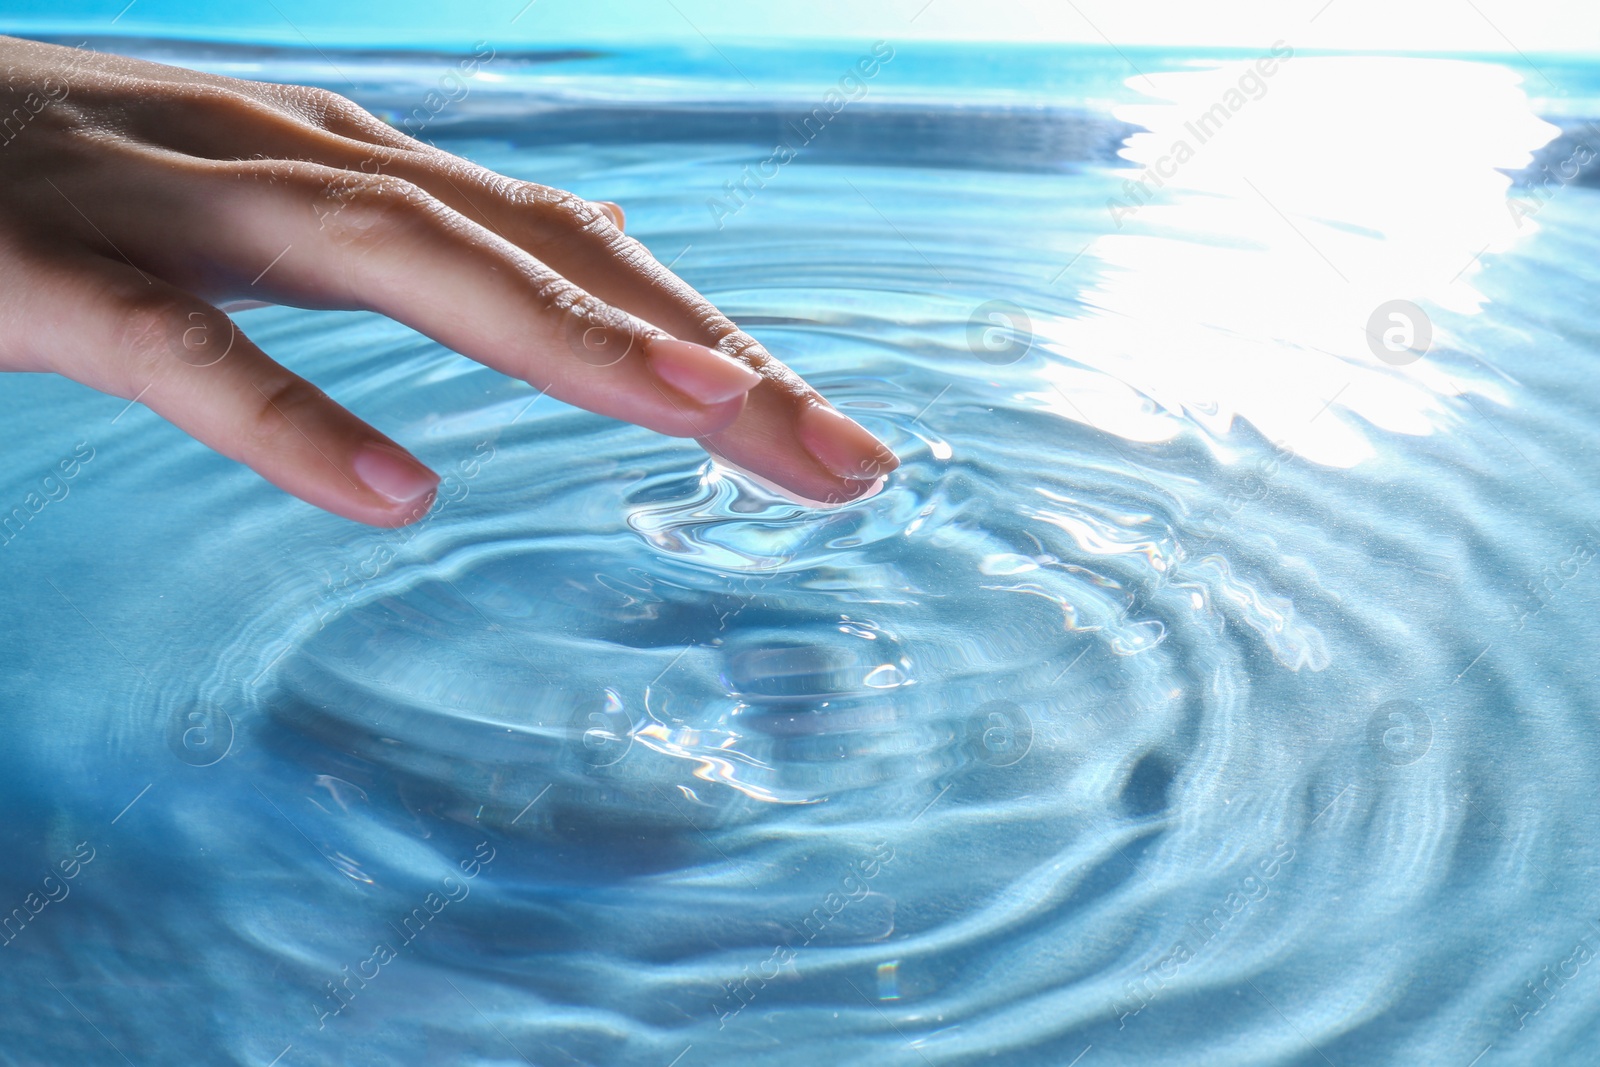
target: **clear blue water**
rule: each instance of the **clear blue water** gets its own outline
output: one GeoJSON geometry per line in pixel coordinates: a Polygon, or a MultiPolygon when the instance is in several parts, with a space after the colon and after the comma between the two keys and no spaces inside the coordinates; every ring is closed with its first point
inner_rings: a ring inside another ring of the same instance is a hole
{"type": "MultiPolygon", "coordinates": [[[[1529,191],[1581,141],[1597,76],[1576,62],[1513,73],[1499,63],[1294,57],[1145,203],[1127,189],[1256,57],[1140,55],[1144,82],[1110,52],[904,52],[737,212],[709,207],[856,58],[854,50],[767,55],[732,72],[713,54],[498,56],[488,81],[429,120],[424,135],[501,171],[626,204],[631,232],[899,452],[905,464],[879,497],[826,513],[771,499],[680,442],[569,409],[376,316],[265,309],[239,315],[254,339],[447,474],[435,511],[402,533],[359,528],[290,499],[137,408],[47,376],[7,378],[0,504],[30,509],[0,550],[7,743],[0,758],[0,906],[19,909],[0,949],[0,1062],[98,1064],[1190,1064],[1583,1063],[1600,1033],[1596,607],[1600,200],[1591,171],[1529,191]],[[1399,298],[1427,315],[1427,352],[1375,348],[1369,313],[1399,298]]],[[[122,47],[254,77],[322,81],[402,121],[453,59],[144,45],[122,47]]]]}

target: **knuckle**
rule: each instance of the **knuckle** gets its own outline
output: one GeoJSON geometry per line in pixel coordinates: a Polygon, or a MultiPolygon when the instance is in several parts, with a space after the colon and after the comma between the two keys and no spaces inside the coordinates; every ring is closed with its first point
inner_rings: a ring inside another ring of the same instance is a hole
{"type": "Polygon", "coordinates": [[[244,438],[254,448],[269,446],[276,440],[299,439],[300,431],[296,428],[311,421],[315,412],[331,401],[325,393],[309,381],[285,370],[282,376],[268,382],[253,384],[257,397],[244,428],[244,438]]]}
{"type": "Polygon", "coordinates": [[[545,270],[538,276],[530,278],[533,289],[534,302],[541,312],[566,318],[576,316],[589,298],[585,292],[561,275],[553,271],[545,270]]]}
{"type": "Polygon", "coordinates": [[[610,366],[626,358],[642,340],[635,320],[626,313],[589,294],[563,278],[555,275],[535,291],[543,312],[554,318],[560,335],[570,353],[583,362],[596,367],[610,366]]]}
{"type": "Polygon", "coordinates": [[[610,218],[593,203],[570,192],[547,187],[529,186],[523,195],[527,205],[546,226],[567,230],[590,230],[610,225],[610,218]]]}
{"type": "Polygon", "coordinates": [[[254,117],[267,114],[269,109],[264,103],[245,89],[242,83],[238,86],[201,81],[193,81],[164,86],[159,93],[150,93],[147,99],[172,111],[211,112],[225,120],[234,120],[246,116],[254,117]]]}
{"type": "Polygon", "coordinates": [[[131,293],[121,298],[115,312],[119,325],[120,346],[126,375],[123,387],[133,394],[144,388],[157,376],[169,371],[184,348],[186,330],[197,325],[204,329],[212,325],[204,320],[221,314],[212,310],[211,315],[173,293],[151,293],[131,293]]]}
{"type": "Polygon", "coordinates": [[[611,260],[626,267],[648,272],[662,270],[653,255],[642,242],[617,227],[611,215],[595,203],[567,191],[525,183],[516,183],[516,187],[504,189],[499,195],[519,209],[519,213],[533,223],[535,230],[547,238],[580,240],[587,247],[603,253],[611,260]]]}
{"type": "Polygon", "coordinates": [[[634,319],[625,312],[594,297],[586,294],[572,306],[567,314],[589,328],[600,328],[621,335],[631,335],[636,332],[634,319]]]}
{"type": "Polygon", "coordinates": [[[320,126],[327,127],[334,124],[354,122],[363,123],[372,118],[367,111],[345,96],[320,87],[295,87],[291,98],[312,122],[320,126]]]}
{"type": "Polygon", "coordinates": [[[411,182],[385,175],[356,172],[340,172],[333,175],[308,175],[303,180],[310,182],[313,207],[323,229],[331,231],[334,239],[345,243],[375,246],[415,232],[437,222],[441,206],[426,192],[411,182]]]}
{"type": "Polygon", "coordinates": [[[606,252],[616,260],[638,270],[649,271],[655,269],[658,263],[654,256],[642,242],[610,224],[610,220],[606,219],[608,226],[601,238],[606,252]]]}

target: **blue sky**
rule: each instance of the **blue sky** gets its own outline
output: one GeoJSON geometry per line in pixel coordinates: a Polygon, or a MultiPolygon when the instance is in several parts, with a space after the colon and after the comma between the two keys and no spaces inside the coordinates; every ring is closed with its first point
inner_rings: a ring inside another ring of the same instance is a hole
{"type": "Polygon", "coordinates": [[[1600,4],[1592,0],[1236,0],[1203,4],[1194,0],[635,0],[295,0],[51,0],[5,0],[0,25],[23,33],[52,26],[79,32],[116,31],[327,43],[388,42],[455,44],[483,39],[507,46],[525,45],[712,40],[867,38],[1109,43],[1122,47],[1168,44],[1262,46],[1282,37],[1300,48],[1427,51],[1600,51],[1600,4]]]}

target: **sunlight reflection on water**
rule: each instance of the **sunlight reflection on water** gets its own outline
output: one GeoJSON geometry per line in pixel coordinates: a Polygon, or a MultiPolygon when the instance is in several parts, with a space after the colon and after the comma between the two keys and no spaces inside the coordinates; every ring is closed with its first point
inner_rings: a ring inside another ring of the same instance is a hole
{"type": "Polygon", "coordinates": [[[1374,311],[1390,300],[1410,300],[1432,313],[1434,347],[1452,344],[1448,313],[1474,314],[1485,299],[1472,285],[1482,255],[1503,250],[1525,234],[1507,207],[1508,171],[1524,168],[1558,129],[1534,116],[1513,72],[1484,64],[1413,58],[1289,57],[1268,54],[1261,60],[1128,79],[1159,102],[1120,106],[1117,116],[1146,129],[1129,139],[1121,155],[1140,168],[1105,205],[1117,228],[1086,248],[1107,267],[1083,298],[1095,312],[1036,324],[1042,343],[1090,368],[1056,364],[1043,375],[1053,388],[1035,397],[1058,414],[1137,441],[1166,441],[1191,420],[1221,439],[1239,418],[1301,457],[1346,468],[1375,453],[1361,422],[1395,433],[1426,435],[1451,416],[1440,399],[1469,391],[1503,405],[1508,393],[1485,374],[1446,373],[1436,362],[1414,361],[1400,369],[1375,359],[1368,330],[1374,311]]]}

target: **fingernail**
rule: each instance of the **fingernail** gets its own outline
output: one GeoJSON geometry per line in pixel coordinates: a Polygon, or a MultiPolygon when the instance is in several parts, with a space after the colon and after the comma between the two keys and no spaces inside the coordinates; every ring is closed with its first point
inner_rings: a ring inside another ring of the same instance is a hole
{"type": "Polygon", "coordinates": [[[899,466],[899,462],[892,452],[863,427],[831,406],[818,402],[806,407],[798,418],[798,435],[801,443],[820,464],[838,477],[854,480],[872,480],[887,474],[899,466]]]}
{"type": "Polygon", "coordinates": [[[699,344],[665,337],[655,337],[646,344],[645,353],[652,371],[671,387],[703,404],[715,404],[742,396],[761,381],[761,376],[743,363],[699,344]]]}
{"type": "Polygon", "coordinates": [[[613,202],[605,201],[593,201],[594,204],[606,212],[611,218],[615,226],[620,230],[625,228],[625,213],[621,206],[613,202]]]}
{"type": "Polygon", "coordinates": [[[434,491],[439,483],[438,476],[413,458],[394,447],[378,444],[368,444],[357,453],[352,462],[353,471],[367,487],[390,502],[397,504],[408,504],[417,502],[434,491]]]}

